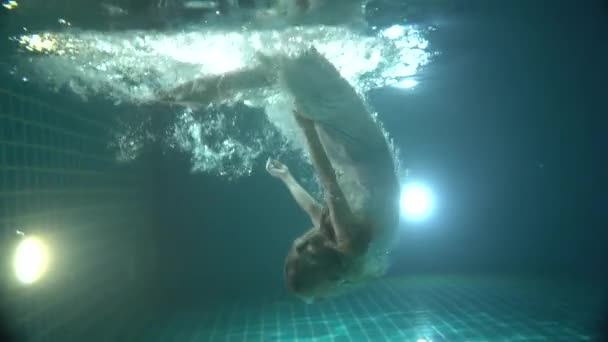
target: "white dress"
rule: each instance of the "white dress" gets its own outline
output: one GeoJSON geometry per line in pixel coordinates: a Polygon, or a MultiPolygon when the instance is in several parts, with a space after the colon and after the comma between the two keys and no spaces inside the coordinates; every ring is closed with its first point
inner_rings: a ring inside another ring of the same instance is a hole
{"type": "Polygon", "coordinates": [[[400,191],[393,156],[385,137],[367,109],[361,98],[330,62],[315,50],[311,49],[299,57],[286,59],[281,64],[279,80],[283,87],[288,90],[300,114],[314,121],[320,140],[337,175],[338,182],[354,214],[371,222],[374,229],[371,243],[365,256],[366,274],[372,276],[379,276],[385,272],[388,260],[388,253],[395,243],[399,221],[399,195],[400,191]]]}

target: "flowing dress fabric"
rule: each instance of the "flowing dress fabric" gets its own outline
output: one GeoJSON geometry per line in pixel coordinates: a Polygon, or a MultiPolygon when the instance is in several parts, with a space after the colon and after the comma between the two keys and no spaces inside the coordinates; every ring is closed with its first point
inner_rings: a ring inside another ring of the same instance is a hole
{"type": "Polygon", "coordinates": [[[399,221],[399,195],[400,191],[392,152],[382,131],[367,109],[362,99],[331,63],[315,50],[312,49],[297,57],[284,60],[281,64],[279,75],[279,81],[289,92],[299,113],[314,121],[321,142],[336,173],[339,184],[354,214],[372,224],[372,241],[365,256],[366,274],[374,277],[384,273],[388,262],[388,253],[395,243],[399,221]]]}

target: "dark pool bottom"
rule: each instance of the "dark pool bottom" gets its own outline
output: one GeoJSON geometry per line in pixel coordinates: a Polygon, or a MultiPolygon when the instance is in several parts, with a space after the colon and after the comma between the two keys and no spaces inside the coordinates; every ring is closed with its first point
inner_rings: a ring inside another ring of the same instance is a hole
{"type": "MultiPolygon", "coordinates": [[[[424,342],[455,341],[600,341],[600,329],[606,302],[600,285],[575,279],[545,279],[524,277],[452,276],[419,276],[414,277],[389,278],[345,296],[308,305],[295,300],[261,301],[257,304],[234,303],[219,310],[166,313],[162,319],[146,317],[146,313],[133,314],[126,311],[117,312],[107,321],[120,322],[102,327],[95,323],[87,327],[80,326],[72,331],[81,331],[80,337],[72,336],[78,340],[84,336],[90,341],[104,340],[111,341],[347,341],[401,341],[424,342]]],[[[45,336],[39,334],[36,339],[45,340],[45,336]]]]}

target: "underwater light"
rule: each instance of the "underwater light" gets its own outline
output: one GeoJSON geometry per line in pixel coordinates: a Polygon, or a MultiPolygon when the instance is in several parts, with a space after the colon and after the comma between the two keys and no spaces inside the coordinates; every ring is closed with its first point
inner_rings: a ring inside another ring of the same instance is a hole
{"type": "Polygon", "coordinates": [[[10,1],[3,1],[2,4],[3,7],[9,10],[12,10],[18,7],[18,3],[17,2],[13,0],[8,0],[10,1]]]}
{"type": "Polygon", "coordinates": [[[415,221],[421,220],[429,216],[432,210],[433,202],[431,192],[426,186],[418,183],[412,183],[404,186],[401,193],[400,204],[402,213],[407,219],[415,221]]]}
{"type": "Polygon", "coordinates": [[[46,271],[48,263],[48,256],[47,249],[43,241],[38,238],[33,236],[29,236],[24,238],[17,247],[14,259],[14,268],[17,279],[24,284],[31,284],[37,281],[46,271]]]}

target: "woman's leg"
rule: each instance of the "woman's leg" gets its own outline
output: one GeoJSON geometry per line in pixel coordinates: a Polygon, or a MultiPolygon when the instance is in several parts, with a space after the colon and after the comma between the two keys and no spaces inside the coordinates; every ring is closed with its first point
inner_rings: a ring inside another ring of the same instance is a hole
{"type": "Polygon", "coordinates": [[[272,82],[265,67],[256,67],[252,68],[239,70],[219,75],[210,76],[193,80],[180,85],[168,91],[159,94],[158,100],[163,102],[187,104],[197,106],[206,106],[215,102],[224,100],[235,95],[236,92],[271,86],[272,82]]]}

